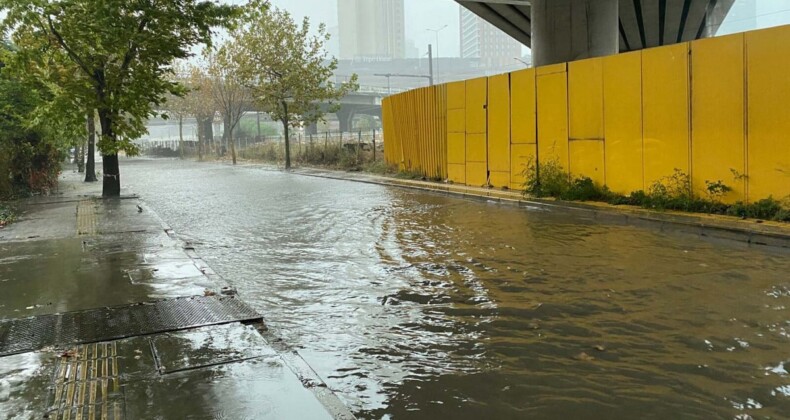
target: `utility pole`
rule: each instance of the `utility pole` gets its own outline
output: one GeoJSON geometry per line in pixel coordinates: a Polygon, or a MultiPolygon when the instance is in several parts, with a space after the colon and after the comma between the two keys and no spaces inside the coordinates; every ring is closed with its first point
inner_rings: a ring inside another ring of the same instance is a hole
{"type": "Polygon", "coordinates": [[[429,72],[429,82],[430,86],[434,86],[434,82],[433,61],[432,46],[430,43],[428,46],[428,50],[429,72]]]}
{"type": "Polygon", "coordinates": [[[439,62],[440,58],[439,41],[439,34],[440,32],[448,27],[448,25],[443,25],[443,26],[437,29],[427,29],[427,31],[434,32],[436,39],[436,77],[438,83],[439,77],[439,62]]]}

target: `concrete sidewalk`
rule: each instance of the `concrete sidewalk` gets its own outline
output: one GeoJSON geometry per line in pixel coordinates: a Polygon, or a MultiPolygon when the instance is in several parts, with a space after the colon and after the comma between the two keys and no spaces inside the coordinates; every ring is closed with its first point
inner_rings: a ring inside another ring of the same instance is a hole
{"type": "Polygon", "coordinates": [[[82,184],[80,175],[70,171],[62,176],[58,192],[52,196],[31,198],[15,203],[21,212],[18,221],[0,230],[0,419],[39,418],[218,418],[295,419],[354,418],[301,358],[268,333],[262,323],[238,322],[222,307],[228,298],[248,309],[228,284],[185,244],[137,197],[128,196],[117,199],[101,199],[100,184],[82,184]],[[42,334],[55,344],[32,351],[13,354],[14,343],[8,341],[20,335],[32,343],[42,343],[42,334]],[[209,302],[220,308],[217,319],[208,324],[211,313],[186,321],[183,309],[186,302],[202,311],[209,302]],[[38,331],[17,331],[21,325],[47,325],[37,337],[38,331]],[[156,311],[139,303],[157,302],[156,311]],[[97,342],[90,337],[114,337],[97,342]],[[132,314],[116,319],[112,314],[132,314]]]}

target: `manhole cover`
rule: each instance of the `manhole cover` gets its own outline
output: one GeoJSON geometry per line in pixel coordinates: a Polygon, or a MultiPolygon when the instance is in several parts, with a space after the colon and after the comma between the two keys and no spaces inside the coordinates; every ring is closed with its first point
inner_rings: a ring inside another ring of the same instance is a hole
{"type": "Polygon", "coordinates": [[[222,296],[218,295],[174,299],[115,307],[0,321],[0,357],[15,354],[38,350],[48,346],[66,346],[112,340],[143,335],[188,329],[203,326],[225,324],[234,322],[253,323],[262,321],[262,316],[235,296],[222,296]]]}

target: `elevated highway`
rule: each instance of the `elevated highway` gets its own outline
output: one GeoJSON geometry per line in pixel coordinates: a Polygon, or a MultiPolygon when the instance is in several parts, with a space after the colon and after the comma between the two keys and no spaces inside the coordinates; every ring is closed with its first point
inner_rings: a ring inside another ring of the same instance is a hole
{"type": "Polygon", "coordinates": [[[679,43],[715,35],[735,0],[455,0],[460,4],[522,43],[532,48],[533,64],[538,66],[679,43]]]}

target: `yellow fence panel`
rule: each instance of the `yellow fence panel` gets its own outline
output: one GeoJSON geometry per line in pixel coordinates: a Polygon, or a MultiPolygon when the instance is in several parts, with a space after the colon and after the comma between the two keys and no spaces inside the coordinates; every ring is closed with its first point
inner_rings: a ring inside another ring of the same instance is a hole
{"type": "Polygon", "coordinates": [[[448,109],[447,114],[448,124],[447,128],[448,132],[455,133],[465,133],[466,129],[466,121],[465,109],[448,109]]]}
{"type": "MultiPolygon", "coordinates": [[[[547,69],[539,68],[536,80],[537,86],[537,111],[538,143],[538,158],[541,163],[557,161],[566,171],[569,167],[568,156],[568,118],[567,95],[567,76],[565,71],[541,74],[542,71],[547,71],[547,69]]],[[[558,69],[557,65],[548,67],[552,69],[558,69]]]]}
{"type": "Polygon", "coordinates": [[[448,178],[448,125],[447,120],[448,116],[447,99],[447,85],[439,85],[436,89],[437,100],[439,104],[437,111],[435,126],[437,133],[437,140],[438,142],[436,155],[439,162],[439,172],[436,176],[444,180],[448,178]]]}
{"type": "Polygon", "coordinates": [[[487,78],[483,77],[466,81],[466,133],[483,134],[487,132],[487,120],[486,116],[487,96],[487,78]]]}
{"type": "Polygon", "coordinates": [[[447,94],[448,145],[448,174],[447,179],[455,183],[464,184],[466,181],[466,170],[465,168],[466,158],[466,84],[464,81],[460,81],[447,84],[447,94]]]}
{"type": "Polygon", "coordinates": [[[465,147],[466,133],[448,133],[448,156],[447,158],[448,164],[464,165],[466,161],[466,152],[465,147]]]}
{"type": "Polygon", "coordinates": [[[462,184],[466,184],[466,164],[456,164],[448,163],[448,180],[454,183],[462,184]]]}
{"type": "Polygon", "coordinates": [[[601,186],[605,183],[604,168],[604,126],[603,103],[603,61],[599,58],[568,63],[568,72],[569,163],[568,170],[574,177],[581,176],[588,177],[601,186]]]}
{"type": "Polygon", "coordinates": [[[510,183],[510,145],[511,141],[510,134],[511,127],[510,114],[510,74],[504,74],[490,77],[488,83],[488,142],[488,168],[490,179],[490,184],[495,187],[508,187],[510,183]]]}
{"type": "Polygon", "coordinates": [[[744,38],[743,33],[731,36],[710,38],[691,43],[692,99],[692,183],[696,195],[705,197],[707,190],[705,181],[715,182],[720,180],[734,190],[722,197],[723,201],[732,202],[745,200],[746,184],[745,177],[735,177],[735,174],[746,174],[745,159],[744,67],[744,38]]]}
{"type": "Polygon", "coordinates": [[[478,162],[487,163],[486,154],[487,154],[486,141],[486,134],[476,134],[466,133],[466,162],[478,162]]]}
{"type": "Polygon", "coordinates": [[[511,144],[521,144],[536,143],[536,102],[535,69],[527,69],[511,73],[511,144]]]}
{"type": "Polygon", "coordinates": [[[487,110],[488,88],[487,78],[478,78],[466,82],[466,166],[466,184],[481,186],[487,184],[487,110]]]}
{"type": "Polygon", "coordinates": [[[748,88],[748,194],[749,201],[756,201],[772,195],[778,200],[790,195],[790,128],[790,35],[790,26],[776,28],[746,33],[748,88]]]}
{"type": "Polygon", "coordinates": [[[539,76],[552,74],[557,73],[566,73],[567,69],[567,63],[560,63],[538,67],[536,69],[536,75],[539,76]]]}
{"type": "Polygon", "coordinates": [[[510,189],[516,190],[520,190],[524,189],[524,184],[526,180],[525,173],[528,163],[536,161],[537,148],[537,144],[513,144],[511,147],[511,172],[510,189]]]}
{"type": "Polygon", "coordinates": [[[467,161],[466,166],[466,185],[479,187],[487,185],[487,162],[471,162],[467,161]]]}
{"type": "Polygon", "coordinates": [[[642,90],[642,64],[641,51],[606,57],[603,62],[604,98],[605,168],[606,184],[612,191],[623,194],[644,189],[643,163],[642,90]]]}
{"type": "Polygon", "coordinates": [[[459,81],[457,82],[452,82],[447,84],[447,105],[448,109],[465,109],[466,105],[466,81],[459,81]]]}
{"type": "Polygon", "coordinates": [[[589,59],[568,63],[569,136],[570,140],[588,140],[592,139],[603,140],[604,136],[603,89],[603,59],[589,59]]]}
{"type": "Polygon", "coordinates": [[[673,174],[676,168],[686,174],[690,174],[689,103],[689,81],[688,42],[687,43],[642,50],[643,96],[644,170],[645,184],[649,187],[653,182],[673,174]]]}
{"type": "Polygon", "coordinates": [[[605,181],[604,142],[599,140],[578,140],[570,142],[569,147],[571,166],[571,174],[574,178],[582,176],[591,178],[597,185],[603,185],[605,181]]]}

